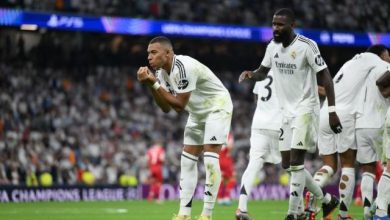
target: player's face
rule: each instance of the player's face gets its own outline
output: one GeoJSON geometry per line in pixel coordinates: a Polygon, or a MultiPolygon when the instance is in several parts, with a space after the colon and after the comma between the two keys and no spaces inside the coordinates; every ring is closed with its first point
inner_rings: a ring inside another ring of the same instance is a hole
{"type": "Polygon", "coordinates": [[[159,43],[153,43],[148,45],[148,50],[147,48],[148,56],[148,61],[150,66],[155,70],[157,70],[165,66],[168,60],[168,56],[169,50],[163,45],[159,43]]]}
{"type": "Polygon", "coordinates": [[[272,23],[274,41],[279,43],[288,41],[290,33],[291,33],[293,27],[293,23],[287,18],[289,17],[278,15],[274,15],[272,23]]]}

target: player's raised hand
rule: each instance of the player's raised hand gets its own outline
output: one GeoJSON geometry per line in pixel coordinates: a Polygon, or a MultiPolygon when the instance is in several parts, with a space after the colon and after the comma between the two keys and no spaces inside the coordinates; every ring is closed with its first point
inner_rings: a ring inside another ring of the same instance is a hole
{"type": "Polygon", "coordinates": [[[239,83],[240,83],[244,80],[250,78],[254,77],[253,76],[253,71],[244,71],[240,74],[239,79],[239,83]]]}
{"type": "Polygon", "coordinates": [[[138,81],[143,82],[147,81],[149,78],[149,72],[150,72],[148,68],[148,67],[143,66],[145,67],[140,67],[137,72],[137,77],[138,81]]]}
{"type": "Polygon", "coordinates": [[[339,119],[338,114],[337,116],[336,112],[333,112],[329,113],[329,120],[330,126],[333,132],[337,134],[337,133],[341,133],[342,131],[342,126],[339,119]]]}

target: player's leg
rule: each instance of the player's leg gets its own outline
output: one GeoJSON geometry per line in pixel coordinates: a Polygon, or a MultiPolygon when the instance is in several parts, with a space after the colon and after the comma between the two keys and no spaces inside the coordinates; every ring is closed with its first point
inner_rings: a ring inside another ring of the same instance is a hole
{"type": "Polygon", "coordinates": [[[356,155],[356,150],[350,149],[348,149],[348,150],[344,152],[339,154],[340,158],[341,168],[342,166],[341,172],[341,176],[339,185],[340,201],[339,214],[341,218],[348,218],[348,211],[351,203],[354,190],[355,182],[355,170],[354,166],[356,155]]]}
{"type": "Polygon", "coordinates": [[[191,216],[192,204],[193,195],[195,191],[197,185],[198,179],[198,171],[197,164],[199,156],[203,150],[203,145],[185,145],[181,157],[181,162],[180,185],[180,207],[178,217],[184,217],[179,219],[186,219],[191,216]]]}
{"type": "Polygon", "coordinates": [[[178,215],[173,218],[176,220],[184,220],[191,219],[192,201],[195,190],[197,185],[198,179],[198,171],[197,164],[199,156],[203,150],[204,123],[200,123],[189,118],[186,125],[184,132],[184,146],[181,158],[180,186],[180,207],[178,215]]]}
{"type": "MultiPolygon", "coordinates": [[[[319,126],[318,146],[319,150],[319,154],[321,157],[323,162],[323,166],[315,173],[313,179],[313,183],[322,189],[331,178],[335,170],[337,170],[337,151],[335,141],[335,136],[334,132],[330,129],[328,115],[326,112],[325,114],[321,114],[319,126]]],[[[322,196],[318,192],[312,196],[309,196],[310,200],[308,201],[307,208],[311,215],[315,214],[317,207],[316,209],[317,200],[320,199],[322,200],[323,219],[327,219],[328,215],[331,215],[332,210],[337,206],[338,200],[334,197],[327,193],[323,193],[322,196]]],[[[307,185],[309,186],[311,182],[308,182],[307,185]]]]}
{"type": "Polygon", "coordinates": [[[374,219],[378,219],[381,217],[388,217],[389,219],[389,215],[388,210],[389,212],[390,196],[389,197],[390,188],[390,147],[388,147],[387,152],[387,163],[386,168],[383,173],[378,184],[378,191],[376,201],[376,210],[374,219]]]}
{"type": "Polygon", "coordinates": [[[249,154],[249,162],[245,171],[242,177],[241,183],[239,200],[238,209],[238,216],[241,213],[247,213],[248,209],[247,208],[248,197],[249,197],[252,189],[254,181],[259,172],[262,168],[264,164],[265,160],[267,154],[271,154],[270,148],[272,147],[277,148],[278,143],[279,132],[273,131],[266,133],[266,130],[253,129],[251,135],[250,142],[251,146],[249,154]]]}
{"type": "Polygon", "coordinates": [[[336,153],[328,155],[322,155],[321,157],[324,164],[315,174],[312,180],[308,177],[306,184],[309,190],[307,202],[306,209],[312,217],[313,220],[317,212],[317,201],[320,200],[322,204],[323,212],[323,218],[326,219],[329,214],[330,216],[332,211],[337,205],[338,201],[334,196],[334,198],[328,193],[322,192],[322,194],[317,191],[316,187],[322,189],[331,178],[334,172],[333,170],[337,170],[337,155],[336,153]],[[333,202],[331,205],[330,203],[333,198],[333,202]],[[317,186],[314,188],[313,185],[317,186]]]}
{"type": "Polygon", "coordinates": [[[338,158],[336,153],[332,153],[334,154],[326,155],[321,155],[321,158],[323,162],[323,166],[317,171],[316,172],[314,176],[314,181],[322,188],[330,181],[333,176],[334,173],[337,169],[338,158]]]}
{"type": "Polygon", "coordinates": [[[204,142],[204,165],[206,173],[205,188],[204,201],[204,205],[201,216],[202,219],[207,219],[211,218],[218,192],[221,181],[221,173],[219,159],[219,155],[222,145],[227,142],[227,139],[230,128],[231,118],[232,117],[231,113],[224,112],[210,113],[205,123],[203,144],[204,142]]]}
{"type": "Polygon", "coordinates": [[[361,190],[361,197],[363,202],[364,212],[364,218],[367,219],[371,219],[371,216],[372,217],[370,212],[372,203],[373,203],[373,194],[375,182],[376,161],[372,163],[362,164],[360,164],[360,168],[362,172],[362,177],[360,186],[361,190]]]}
{"type": "Polygon", "coordinates": [[[390,121],[389,114],[388,112],[385,125],[385,129],[383,137],[383,149],[385,153],[387,163],[386,168],[383,173],[378,184],[378,190],[376,202],[377,208],[375,214],[374,219],[390,219],[388,211],[389,211],[390,195],[389,196],[390,188],[390,121]]]}
{"type": "Polygon", "coordinates": [[[341,167],[341,174],[339,186],[340,202],[339,210],[339,214],[340,218],[348,218],[348,210],[352,201],[355,185],[355,167],[357,148],[356,140],[355,117],[348,115],[340,115],[340,119],[343,126],[343,129],[341,133],[337,134],[336,139],[337,150],[339,155],[341,167]]]}
{"type": "Polygon", "coordinates": [[[204,144],[204,155],[203,153],[204,160],[204,165],[206,173],[205,187],[204,198],[204,205],[202,213],[202,216],[211,216],[215,203],[219,189],[221,181],[221,173],[219,161],[219,154],[222,144],[210,145],[212,144],[204,144]]]}
{"type": "Polygon", "coordinates": [[[336,135],[331,129],[329,125],[329,121],[328,114],[324,113],[326,114],[321,114],[320,119],[320,128],[319,132],[318,141],[319,154],[323,162],[323,166],[314,174],[314,179],[318,185],[322,188],[329,182],[337,168],[338,158],[336,144],[336,135]]]}
{"type": "Polygon", "coordinates": [[[360,168],[362,173],[362,177],[360,186],[361,194],[362,199],[364,208],[364,219],[371,219],[371,206],[373,202],[373,191],[375,182],[376,166],[379,159],[377,155],[381,155],[382,151],[377,144],[378,143],[382,144],[383,133],[383,129],[356,129],[357,151],[356,158],[360,165],[360,168]]]}

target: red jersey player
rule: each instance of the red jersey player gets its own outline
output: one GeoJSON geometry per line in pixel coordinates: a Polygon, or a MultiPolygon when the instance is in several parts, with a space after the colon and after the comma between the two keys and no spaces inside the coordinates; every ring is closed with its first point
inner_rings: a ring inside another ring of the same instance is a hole
{"type": "Polygon", "coordinates": [[[147,153],[148,164],[150,172],[150,177],[149,181],[150,187],[148,196],[148,200],[151,201],[154,199],[157,199],[158,203],[161,199],[160,194],[160,188],[163,182],[163,166],[165,154],[165,151],[161,143],[156,142],[155,144],[151,146],[147,153]]]}
{"type": "Polygon", "coordinates": [[[223,145],[220,154],[220,165],[222,176],[221,184],[219,189],[218,196],[218,203],[222,205],[230,205],[231,203],[231,191],[235,186],[236,184],[233,159],[231,155],[233,146],[234,146],[234,139],[232,133],[230,132],[228,136],[228,139],[227,144],[223,145]]]}

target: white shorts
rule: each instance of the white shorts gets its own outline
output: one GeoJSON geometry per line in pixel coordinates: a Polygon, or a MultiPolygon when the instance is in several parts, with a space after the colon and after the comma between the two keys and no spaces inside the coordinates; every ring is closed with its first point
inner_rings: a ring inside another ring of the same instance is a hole
{"type": "Polygon", "coordinates": [[[375,162],[379,160],[381,155],[382,155],[383,137],[383,129],[370,129],[366,128],[368,129],[356,129],[357,154],[356,158],[359,163],[364,164],[375,162]]]}
{"type": "Polygon", "coordinates": [[[249,151],[250,158],[263,158],[265,162],[276,164],[280,163],[281,161],[281,155],[279,151],[278,144],[279,137],[280,135],[280,131],[269,130],[265,129],[252,129],[251,131],[250,146],[250,153],[249,151]]]}
{"type": "Polygon", "coordinates": [[[314,113],[309,113],[292,118],[284,118],[281,130],[279,145],[279,151],[288,151],[293,148],[294,149],[299,149],[306,150],[309,152],[314,152],[316,149],[316,145],[318,137],[318,115],[314,113]]]}
{"type": "Polygon", "coordinates": [[[205,122],[200,122],[190,117],[188,118],[187,123],[185,127],[184,134],[184,145],[193,145],[216,144],[225,144],[227,141],[227,137],[230,130],[232,115],[232,113],[227,112],[223,111],[214,112],[209,114],[205,122]]]}
{"type": "Polygon", "coordinates": [[[341,133],[335,134],[331,129],[329,123],[329,114],[321,114],[320,119],[320,128],[318,144],[319,150],[319,155],[331,155],[337,153],[343,153],[349,149],[357,150],[356,144],[355,127],[355,120],[354,116],[350,115],[338,115],[343,128],[341,133]]]}
{"type": "Polygon", "coordinates": [[[390,159],[390,118],[387,118],[385,124],[383,139],[383,150],[385,153],[385,157],[388,159],[390,159]]]}

